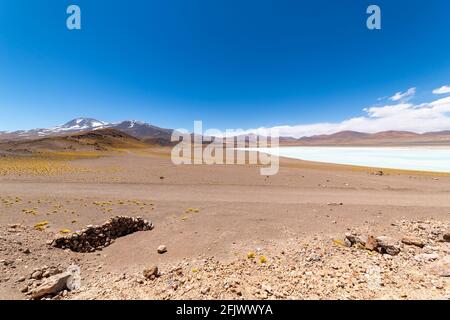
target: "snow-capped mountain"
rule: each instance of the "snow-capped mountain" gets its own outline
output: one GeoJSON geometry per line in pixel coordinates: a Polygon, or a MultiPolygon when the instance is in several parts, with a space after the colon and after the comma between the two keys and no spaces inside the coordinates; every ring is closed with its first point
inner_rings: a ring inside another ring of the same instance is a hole
{"type": "Polygon", "coordinates": [[[149,124],[134,120],[129,120],[110,125],[113,128],[119,130],[128,134],[132,136],[137,137],[143,139],[170,140],[173,130],[169,129],[165,129],[151,125],[149,124]]]}
{"type": "Polygon", "coordinates": [[[22,130],[10,132],[0,132],[0,139],[30,139],[42,137],[52,136],[66,134],[99,129],[108,127],[110,124],[105,122],[99,121],[95,119],[89,118],[76,118],[64,124],[49,128],[43,128],[27,130],[22,130]]]}
{"type": "Polygon", "coordinates": [[[71,120],[63,125],[50,129],[56,132],[65,131],[92,130],[102,128],[104,128],[111,124],[109,124],[109,123],[90,118],[79,118],[71,120]]]}
{"type": "Polygon", "coordinates": [[[142,139],[170,139],[172,131],[171,129],[164,129],[140,121],[132,120],[128,120],[116,123],[110,123],[90,118],[76,118],[64,124],[49,128],[16,131],[12,132],[0,132],[0,139],[5,140],[32,139],[64,135],[87,131],[100,130],[98,129],[113,128],[142,139]]]}

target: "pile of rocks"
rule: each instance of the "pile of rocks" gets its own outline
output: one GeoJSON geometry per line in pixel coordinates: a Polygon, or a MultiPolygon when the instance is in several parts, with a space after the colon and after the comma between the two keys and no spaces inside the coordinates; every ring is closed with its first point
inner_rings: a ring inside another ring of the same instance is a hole
{"type": "Polygon", "coordinates": [[[403,245],[403,243],[393,238],[385,236],[381,236],[377,237],[361,235],[357,234],[347,233],[344,240],[346,245],[350,247],[355,245],[365,249],[373,251],[377,251],[384,254],[395,255],[399,254],[403,245]]]}
{"type": "Polygon", "coordinates": [[[117,238],[139,231],[153,230],[153,224],[139,217],[116,216],[110,219],[103,224],[98,226],[90,225],[87,226],[80,231],[74,233],[59,237],[50,242],[51,245],[58,248],[67,249],[77,252],[93,252],[108,246],[117,238]]]}
{"type": "Polygon", "coordinates": [[[25,283],[20,289],[21,292],[27,294],[31,294],[32,291],[38,287],[47,279],[63,272],[63,269],[59,266],[47,266],[45,265],[41,267],[34,268],[28,276],[23,276],[17,279],[17,283],[25,283]]]}
{"type": "Polygon", "coordinates": [[[32,272],[29,277],[30,279],[39,280],[43,279],[44,278],[48,278],[48,277],[64,272],[58,267],[54,267],[42,266],[44,267],[36,268],[32,271],[32,272]]]}
{"type": "MultiPolygon", "coordinates": [[[[80,288],[80,270],[79,266],[70,265],[64,273],[60,267],[49,267],[45,266],[41,268],[35,268],[29,277],[29,283],[19,290],[32,298],[30,299],[40,299],[48,297],[53,297],[62,293],[67,293],[67,291],[71,291],[80,288]]],[[[19,280],[23,281],[24,278],[19,280]]]]}
{"type": "Polygon", "coordinates": [[[373,237],[375,236],[362,234],[358,232],[350,232],[345,234],[344,242],[346,246],[351,247],[353,246],[373,251],[377,251],[384,254],[395,255],[399,254],[404,245],[414,246],[420,248],[429,247],[436,243],[445,242],[450,242],[450,229],[444,230],[431,223],[430,221],[418,221],[414,222],[401,221],[400,223],[406,226],[408,225],[410,233],[416,233],[416,236],[412,235],[403,236],[400,241],[391,237],[383,236],[373,237]]]}
{"type": "Polygon", "coordinates": [[[353,226],[345,240],[351,247],[346,246],[341,234],[331,237],[327,235],[304,236],[300,238],[283,239],[282,243],[278,241],[267,241],[263,247],[243,246],[235,246],[237,255],[232,258],[221,261],[214,257],[203,254],[193,258],[165,262],[159,259],[158,266],[151,262],[143,271],[124,274],[111,272],[90,278],[86,277],[80,290],[68,292],[62,299],[195,299],[349,299],[450,299],[450,242],[447,242],[450,221],[405,221],[394,221],[390,226],[375,228],[368,226],[353,226]]]}

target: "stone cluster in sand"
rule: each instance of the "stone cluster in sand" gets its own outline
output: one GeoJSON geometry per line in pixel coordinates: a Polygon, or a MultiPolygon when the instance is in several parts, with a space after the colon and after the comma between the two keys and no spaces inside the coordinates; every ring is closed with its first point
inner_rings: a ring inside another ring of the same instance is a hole
{"type": "Polygon", "coordinates": [[[0,283],[11,283],[24,298],[32,298],[34,293],[55,274],[60,274],[73,263],[80,265],[82,277],[81,287],[71,291],[66,290],[44,297],[55,299],[381,299],[450,299],[450,226],[448,221],[413,221],[403,220],[392,224],[387,236],[372,236],[371,230],[358,227],[350,228],[347,233],[335,238],[317,237],[294,238],[287,240],[282,248],[276,243],[269,247],[255,248],[230,261],[222,261],[212,256],[202,255],[194,259],[184,259],[180,262],[155,264],[153,260],[148,262],[148,267],[135,272],[119,273],[101,273],[102,265],[89,263],[89,258],[95,255],[57,249],[51,246],[45,246],[45,234],[19,225],[6,228],[0,237],[2,252],[0,283]],[[368,247],[371,237],[384,240],[377,245],[395,245],[394,251],[368,247]],[[35,265],[42,264],[27,271],[26,266],[35,265]]]}
{"type": "MultiPolygon", "coordinates": [[[[172,265],[159,266],[152,265],[142,273],[110,275],[93,281],[79,290],[70,293],[63,298],[70,299],[381,299],[450,299],[450,248],[448,222],[424,221],[401,221],[391,226],[404,236],[399,239],[390,237],[398,247],[400,251],[388,253],[380,249],[370,250],[361,245],[345,245],[345,236],[341,239],[324,239],[314,238],[303,241],[292,241],[288,248],[280,251],[264,252],[260,249],[227,263],[221,262],[212,257],[201,256],[196,259],[186,259],[179,263],[172,265]],[[420,243],[409,243],[407,239],[420,239],[420,243]]],[[[351,234],[367,234],[362,230],[352,230],[351,234]]]]}
{"type": "Polygon", "coordinates": [[[117,216],[110,219],[103,224],[98,226],[89,225],[77,232],[63,236],[59,236],[49,243],[56,248],[69,249],[76,252],[94,252],[94,251],[108,246],[117,238],[139,231],[145,231],[153,229],[153,224],[139,217],[135,218],[136,217],[117,216]]]}

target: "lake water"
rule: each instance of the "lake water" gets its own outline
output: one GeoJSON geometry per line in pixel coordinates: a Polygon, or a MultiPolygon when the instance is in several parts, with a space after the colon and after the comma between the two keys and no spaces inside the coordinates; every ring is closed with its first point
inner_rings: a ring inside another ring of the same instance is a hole
{"type": "Polygon", "coordinates": [[[280,156],[285,157],[310,161],[339,164],[363,166],[379,168],[385,168],[440,172],[450,172],[450,147],[356,147],[281,147],[277,150],[269,148],[254,148],[253,150],[276,155],[278,151],[280,156]]]}

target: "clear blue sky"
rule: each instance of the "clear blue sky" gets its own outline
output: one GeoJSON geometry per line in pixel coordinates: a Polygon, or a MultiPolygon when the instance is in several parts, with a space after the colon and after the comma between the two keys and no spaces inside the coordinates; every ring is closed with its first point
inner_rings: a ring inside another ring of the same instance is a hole
{"type": "Polygon", "coordinates": [[[340,120],[360,115],[362,108],[375,105],[378,99],[415,86],[420,93],[450,83],[450,0],[370,0],[271,0],[130,0],[126,1],[86,0],[0,0],[0,130],[23,129],[56,125],[81,115],[108,121],[136,119],[171,128],[192,128],[192,120],[202,119],[207,127],[226,128],[243,128],[340,120]],[[82,11],[82,31],[67,31],[65,23],[68,4],[78,4],[82,11]],[[369,31],[366,27],[366,9],[369,4],[378,4],[382,10],[382,31],[369,31]]]}

